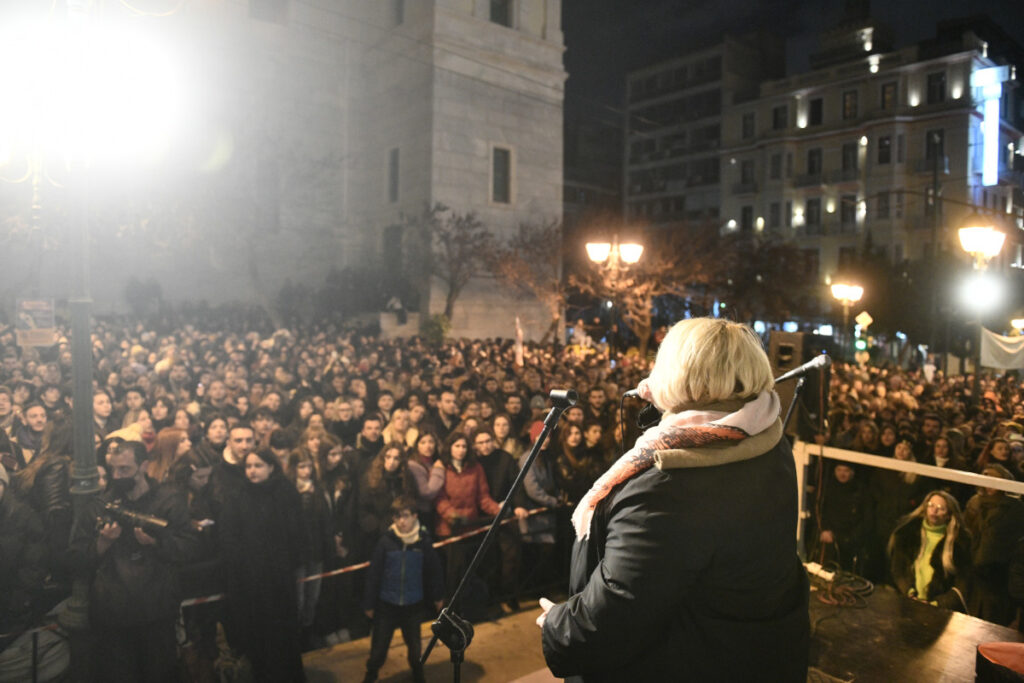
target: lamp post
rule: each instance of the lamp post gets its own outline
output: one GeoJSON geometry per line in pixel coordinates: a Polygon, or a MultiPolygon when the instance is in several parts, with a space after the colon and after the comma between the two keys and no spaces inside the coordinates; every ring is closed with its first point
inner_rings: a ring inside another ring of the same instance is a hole
{"type": "Polygon", "coordinates": [[[849,317],[849,311],[851,306],[862,298],[864,291],[863,287],[855,284],[839,283],[835,283],[831,285],[831,294],[842,305],[843,313],[843,331],[844,341],[842,346],[844,359],[846,358],[847,352],[847,348],[849,317]]]}
{"type": "Polygon", "coordinates": [[[974,274],[968,281],[963,298],[978,312],[978,332],[972,393],[972,403],[978,404],[980,396],[981,347],[983,331],[982,314],[994,304],[998,294],[997,284],[984,274],[990,260],[999,254],[1005,241],[1006,235],[995,228],[991,219],[975,212],[970,215],[958,232],[961,248],[972,257],[974,274]]]}
{"type": "Polygon", "coordinates": [[[614,235],[612,242],[587,242],[585,246],[588,257],[591,261],[597,264],[603,264],[611,270],[617,272],[626,266],[636,264],[642,256],[644,248],[640,243],[620,243],[618,235],[614,235]]]}
{"type": "MultiPolygon", "coordinates": [[[[155,36],[145,34],[139,23],[124,31],[97,22],[91,0],[65,0],[66,13],[52,12],[43,23],[5,24],[0,37],[0,89],[8,96],[0,116],[0,146],[23,152],[35,168],[46,158],[63,166],[67,175],[68,233],[69,252],[74,255],[68,296],[71,322],[73,425],[73,463],[70,476],[76,524],[83,523],[90,498],[99,491],[92,405],[93,387],[89,283],[89,202],[97,169],[108,162],[153,161],[167,148],[167,135],[184,112],[174,65],[159,47],[155,36]],[[23,54],[41,55],[41,59],[23,60],[23,54]]],[[[81,578],[74,579],[70,603],[59,619],[68,629],[77,630],[86,626],[87,587],[81,578]]]]}

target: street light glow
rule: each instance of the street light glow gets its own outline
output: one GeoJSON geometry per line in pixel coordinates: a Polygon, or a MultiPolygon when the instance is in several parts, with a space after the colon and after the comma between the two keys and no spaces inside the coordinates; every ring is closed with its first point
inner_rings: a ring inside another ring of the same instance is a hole
{"type": "Polygon", "coordinates": [[[999,279],[985,272],[977,271],[962,283],[960,292],[961,302],[967,308],[981,314],[987,313],[995,309],[1002,300],[1003,296],[1003,288],[999,279]]]}
{"type": "Polygon", "coordinates": [[[831,284],[831,292],[834,298],[847,306],[858,301],[862,298],[864,290],[862,286],[840,283],[831,284]]]}
{"type": "Polygon", "coordinates": [[[116,162],[155,162],[170,145],[170,133],[183,116],[182,84],[178,68],[154,37],[125,27],[102,25],[83,18],[79,21],[11,22],[0,33],[0,91],[5,93],[5,104],[0,110],[0,148],[21,152],[22,146],[50,157],[87,163],[116,162]]]}
{"type": "Polygon", "coordinates": [[[607,260],[611,252],[611,244],[607,242],[603,242],[597,243],[589,242],[585,245],[588,258],[595,263],[602,263],[607,260]]]}
{"type": "Polygon", "coordinates": [[[974,257],[979,266],[983,267],[985,262],[996,256],[1001,250],[1005,241],[1006,235],[993,227],[991,219],[974,212],[958,231],[959,240],[963,249],[974,257]]]}
{"type": "Polygon", "coordinates": [[[619,251],[622,261],[628,264],[634,264],[638,262],[642,256],[644,248],[641,244],[633,243],[625,243],[620,245],[619,246],[619,251]]]}

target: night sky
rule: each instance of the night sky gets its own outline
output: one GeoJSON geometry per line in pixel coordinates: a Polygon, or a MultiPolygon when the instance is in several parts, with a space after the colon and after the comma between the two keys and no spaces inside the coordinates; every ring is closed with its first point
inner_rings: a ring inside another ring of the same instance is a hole
{"type": "MultiPolygon", "coordinates": [[[[687,46],[713,39],[723,31],[744,32],[760,27],[788,35],[787,62],[791,72],[807,69],[807,55],[817,47],[817,32],[832,25],[842,16],[843,0],[563,0],[563,26],[566,48],[565,63],[569,76],[567,84],[567,106],[600,109],[610,113],[609,106],[620,107],[624,92],[624,79],[626,70],[686,52],[687,46]]],[[[936,21],[986,13],[1024,47],[1024,0],[888,0],[872,3],[871,15],[890,25],[897,48],[934,36],[936,21]]]]}

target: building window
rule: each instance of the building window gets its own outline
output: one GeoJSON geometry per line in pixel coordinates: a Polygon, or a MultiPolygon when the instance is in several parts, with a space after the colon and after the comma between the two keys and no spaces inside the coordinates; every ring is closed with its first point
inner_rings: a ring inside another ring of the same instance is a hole
{"type": "Polygon", "coordinates": [[[930,74],[927,77],[927,92],[926,103],[931,104],[944,102],[946,98],[946,73],[943,71],[930,74]]]}
{"type": "Polygon", "coordinates": [[[807,158],[807,175],[820,175],[822,172],[822,151],[819,147],[808,151],[807,158]]]}
{"type": "Polygon", "coordinates": [[[882,136],[878,138],[878,144],[877,163],[880,165],[891,164],[892,144],[891,136],[882,136]]]}
{"type": "Polygon", "coordinates": [[[400,160],[398,148],[389,149],[388,160],[387,184],[388,201],[392,203],[397,202],[399,198],[399,182],[400,160]]]}
{"type": "Polygon", "coordinates": [[[805,214],[805,222],[807,226],[809,234],[820,234],[821,218],[821,201],[819,197],[814,199],[808,199],[806,203],[805,214]]]}
{"type": "Polygon", "coordinates": [[[898,86],[897,82],[893,81],[882,84],[881,89],[881,108],[884,110],[889,110],[894,109],[897,105],[898,86]]]}
{"type": "Polygon", "coordinates": [[[753,112],[743,114],[742,119],[742,139],[748,139],[755,137],[755,116],[753,112]]]}
{"type": "Polygon", "coordinates": [[[786,201],[785,204],[784,214],[785,226],[787,229],[792,227],[793,214],[792,205],[792,201],[786,201]]]}
{"type": "Polygon", "coordinates": [[[850,91],[845,91],[842,96],[843,112],[843,119],[852,119],[857,117],[858,113],[858,91],[852,90],[850,91]]]}
{"type": "Polygon", "coordinates": [[[808,125],[813,126],[821,125],[823,122],[823,99],[819,97],[810,100],[809,104],[808,121],[808,125]]]}
{"type": "Polygon", "coordinates": [[[842,170],[845,172],[855,172],[858,168],[858,142],[842,144],[842,170]]]}
{"type": "Polygon", "coordinates": [[[511,151],[505,148],[495,147],[493,151],[492,166],[492,201],[496,203],[511,204],[511,182],[512,168],[511,151]]]}
{"type": "Polygon", "coordinates": [[[754,223],[753,218],[753,207],[748,205],[741,208],[741,232],[752,232],[754,223]]]}
{"type": "Polygon", "coordinates": [[[889,192],[883,191],[878,194],[876,204],[876,217],[879,219],[888,219],[890,216],[890,197],[889,192]]]}
{"type": "Polygon", "coordinates": [[[770,179],[781,179],[782,156],[781,153],[776,153],[771,155],[770,160],[770,172],[769,170],[770,179]]]}
{"type": "Polygon", "coordinates": [[[944,129],[934,129],[927,131],[925,143],[926,151],[926,159],[932,161],[937,159],[941,160],[944,156],[944,129]]]}
{"type": "Polygon", "coordinates": [[[769,228],[776,231],[781,225],[781,208],[779,202],[772,202],[769,207],[769,228]]]}
{"type": "Polygon", "coordinates": [[[897,137],[897,163],[902,164],[905,160],[905,138],[904,134],[899,134],[897,137]]]}
{"type": "Polygon", "coordinates": [[[754,162],[751,160],[743,160],[741,163],[741,183],[746,185],[754,183],[754,162]]]}
{"type": "Polygon", "coordinates": [[[514,0],[490,0],[490,21],[511,28],[514,24],[513,20],[514,0]]]}
{"type": "Polygon", "coordinates": [[[773,108],[772,115],[772,126],[774,130],[782,130],[788,127],[788,107],[785,105],[781,105],[773,108]]]}
{"type": "Polygon", "coordinates": [[[857,205],[857,199],[856,195],[843,195],[840,199],[840,215],[841,223],[844,228],[850,228],[856,225],[857,205]]]}
{"type": "Polygon", "coordinates": [[[249,14],[250,18],[263,21],[281,24],[286,24],[287,20],[289,0],[250,0],[249,7],[249,14]]]}
{"type": "Polygon", "coordinates": [[[786,157],[786,177],[788,178],[792,177],[793,171],[793,155],[791,152],[787,152],[786,157]]]}

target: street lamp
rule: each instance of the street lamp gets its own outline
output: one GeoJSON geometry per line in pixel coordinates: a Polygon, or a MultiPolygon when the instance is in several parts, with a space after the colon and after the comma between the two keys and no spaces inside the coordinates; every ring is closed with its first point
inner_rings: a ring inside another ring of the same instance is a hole
{"type": "Polygon", "coordinates": [[[843,283],[835,283],[831,285],[831,294],[842,305],[843,313],[843,330],[844,340],[843,349],[845,358],[847,349],[845,339],[848,335],[849,311],[851,306],[857,302],[862,298],[864,291],[863,287],[858,285],[843,283]]]}
{"type": "Polygon", "coordinates": [[[1016,318],[1011,320],[1011,326],[1016,332],[1018,336],[1024,335],[1024,318],[1016,318]]]}
{"type": "Polygon", "coordinates": [[[631,265],[636,264],[642,256],[644,249],[643,245],[636,243],[620,243],[617,234],[611,242],[587,242],[585,246],[588,257],[591,261],[597,264],[603,264],[615,271],[623,266],[620,264],[631,265]]]}
{"type": "Polygon", "coordinates": [[[1005,241],[1006,235],[995,228],[990,219],[974,211],[958,231],[959,240],[964,251],[972,256],[975,275],[968,282],[963,296],[978,313],[978,333],[972,393],[972,402],[977,404],[979,400],[981,363],[981,344],[983,331],[982,314],[993,307],[997,300],[999,292],[998,283],[984,273],[990,260],[999,254],[1005,241]]]}
{"type": "MultiPolygon", "coordinates": [[[[76,523],[81,523],[89,500],[99,489],[94,440],[92,365],[88,253],[88,213],[90,180],[109,162],[156,161],[169,147],[169,133],[184,113],[175,66],[151,36],[142,34],[136,22],[126,31],[96,21],[89,0],[65,0],[66,13],[53,13],[46,22],[7,22],[0,33],[0,91],[5,93],[4,107],[0,108],[0,164],[23,154],[30,169],[38,169],[43,160],[62,165],[67,173],[71,253],[77,254],[69,301],[71,318],[73,398],[73,465],[71,469],[71,492],[74,498],[76,523]]],[[[62,623],[73,630],[84,626],[87,587],[77,578],[67,610],[61,616],[62,623]]]]}

